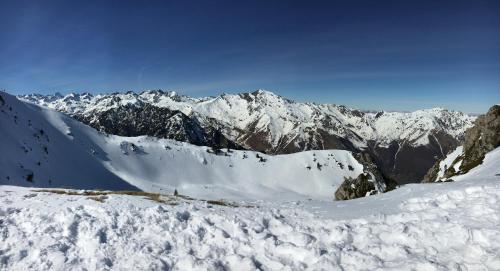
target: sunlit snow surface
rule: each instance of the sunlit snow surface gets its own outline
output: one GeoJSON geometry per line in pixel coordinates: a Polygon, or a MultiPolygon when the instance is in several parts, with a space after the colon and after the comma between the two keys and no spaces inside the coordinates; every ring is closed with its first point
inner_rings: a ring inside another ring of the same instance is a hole
{"type": "Polygon", "coordinates": [[[0,185],[0,268],[8,270],[63,270],[72,269],[107,270],[374,270],[500,270],[500,175],[500,148],[487,155],[483,164],[466,175],[455,178],[457,182],[434,184],[412,184],[385,194],[344,202],[320,201],[271,201],[245,202],[252,207],[231,207],[211,205],[201,201],[186,201],[174,206],[134,196],[111,195],[102,203],[80,196],[73,196],[36,192],[32,189],[0,185]]]}

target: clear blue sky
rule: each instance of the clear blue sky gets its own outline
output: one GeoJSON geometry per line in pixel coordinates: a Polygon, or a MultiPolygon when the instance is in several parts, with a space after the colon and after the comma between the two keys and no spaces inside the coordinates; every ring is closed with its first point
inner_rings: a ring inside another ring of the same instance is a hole
{"type": "Polygon", "coordinates": [[[365,109],[411,110],[438,106],[470,112],[485,112],[490,105],[500,102],[500,1],[374,1],[189,1],[45,1],[1,0],[0,5],[0,87],[17,94],[32,92],[46,93],[79,91],[102,92],[153,89],[177,90],[186,95],[201,96],[248,91],[263,88],[296,100],[343,104],[365,109]]]}

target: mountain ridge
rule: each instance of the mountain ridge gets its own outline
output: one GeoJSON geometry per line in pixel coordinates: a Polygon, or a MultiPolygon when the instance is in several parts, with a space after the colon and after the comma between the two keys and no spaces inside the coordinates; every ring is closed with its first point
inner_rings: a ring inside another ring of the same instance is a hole
{"type": "MultiPolygon", "coordinates": [[[[131,92],[93,95],[89,93],[61,95],[25,95],[17,96],[22,100],[51,108],[70,115],[97,129],[108,132],[114,128],[103,125],[98,116],[109,114],[112,110],[125,112],[131,108],[144,108],[147,104],[156,107],[156,111],[167,109],[181,112],[187,117],[186,121],[198,122],[203,129],[217,132],[222,136],[223,140],[242,148],[273,154],[293,153],[307,150],[338,149],[370,153],[386,177],[394,179],[401,183],[418,182],[437,159],[444,158],[448,152],[460,145],[466,129],[472,126],[475,117],[456,111],[439,108],[420,110],[408,113],[383,111],[375,113],[369,113],[339,105],[332,104],[300,103],[264,90],[237,94],[223,94],[214,97],[194,98],[176,93],[157,90],[152,90],[139,93],[131,92]],[[420,158],[415,163],[410,161],[416,153],[420,158]]],[[[141,125],[141,120],[115,117],[114,123],[137,123],[141,125]]],[[[159,126],[167,127],[172,125],[167,118],[159,119],[159,126]]],[[[217,147],[220,143],[208,140],[197,144],[217,147]]],[[[158,136],[155,130],[148,130],[143,135],[158,136]]],[[[119,134],[125,136],[134,136],[138,134],[119,134]]],[[[164,138],[176,138],[168,134],[164,138]]]]}

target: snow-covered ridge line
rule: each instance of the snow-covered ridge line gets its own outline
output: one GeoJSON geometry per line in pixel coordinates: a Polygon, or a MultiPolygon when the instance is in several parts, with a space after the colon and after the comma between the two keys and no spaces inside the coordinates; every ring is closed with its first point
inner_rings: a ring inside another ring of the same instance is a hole
{"type": "Polygon", "coordinates": [[[353,132],[362,138],[362,142],[353,142],[359,146],[366,146],[366,140],[372,140],[384,144],[389,144],[395,140],[405,140],[416,145],[427,145],[429,132],[435,130],[442,131],[456,138],[462,137],[465,130],[471,126],[475,117],[456,111],[452,111],[441,108],[424,109],[411,112],[387,112],[367,113],[340,105],[330,104],[304,103],[295,102],[265,90],[258,90],[252,93],[230,94],[223,94],[215,97],[195,98],[180,95],[175,92],[166,92],[158,90],[151,90],[139,93],[131,92],[93,95],[89,93],[61,95],[42,95],[32,94],[19,96],[21,99],[73,115],[87,115],[109,110],[123,105],[140,106],[145,103],[180,111],[187,115],[194,115],[202,119],[214,119],[228,128],[228,130],[245,129],[253,125],[255,129],[269,131],[270,141],[275,147],[283,136],[291,138],[304,137],[307,130],[320,128],[330,133],[343,137],[348,137],[353,132]]]}

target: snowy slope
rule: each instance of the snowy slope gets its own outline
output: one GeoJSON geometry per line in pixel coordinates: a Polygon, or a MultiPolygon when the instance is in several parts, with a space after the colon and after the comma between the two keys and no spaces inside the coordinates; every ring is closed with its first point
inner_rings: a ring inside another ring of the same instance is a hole
{"type": "Polygon", "coordinates": [[[81,127],[82,131],[88,128],[55,111],[43,109],[37,106],[23,103],[11,96],[4,93],[0,93],[5,101],[4,105],[0,105],[0,184],[11,184],[28,186],[85,188],[120,189],[133,189],[135,188],[111,172],[103,165],[102,161],[93,155],[93,151],[101,151],[99,146],[84,138],[75,139],[75,135],[79,136],[81,127]]]}
{"type": "Polygon", "coordinates": [[[456,171],[457,171],[458,173],[460,164],[458,163],[454,165],[453,164],[454,161],[461,155],[462,155],[463,150],[463,146],[459,146],[452,152],[447,155],[445,159],[442,160],[439,164],[439,170],[437,174],[437,179],[435,180],[439,180],[443,178],[445,172],[449,167],[453,165],[454,166],[456,171]]]}
{"type": "Polygon", "coordinates": [[[473,178],[477,179],[484,178],[487,176],[491,177],[493,176],[500,177],[500,148],[496,148],[496,149],[488,153],[485,157],[482,164],[472,169],[467,173],[454,177],[455,181],[460,181],[467,180],[473,178]]]}
{"type": "Polygon", "coordinates": [[[250,198],[270,198],[275,197],[277,193],[286,198],[288,193],[293,193],[288,197],[293,198],[300,195],[316,198],[331,199],[333,194],[340,183],[344,181],[344,177],[357,177],[363,170],[363,166],[353,158],[350,152],[338,150],[324,151],[312,151],[287,155],[269,156],[253,152],[235,151],[218,155],[208,153],[209,148],[191,146],[184,143],[143,137],[126,139],[119,137],[110,136],[106,141],[108,156],[112,162],[108,164],[111,171],[130,183],[146,191],[157,191],[161,190],[172,191],[177,188],[180,192],[199,197],[250,198]],[[137,146],[139,153],[130,152],[124,156],[122,148],[115,147],[125,142],[137,146]],[[267,161],[262,162],[258,155],[267,161]]]}
{"type": "Polygon", "coordinates": [[[356,177],[363,172],[363,167],[348,151],[336,150],[303,152],[289,155],[268,156],[257,152],[245,151],[223,150],[216,154],[211,148],[194,146],[186,143],[148,137],[139,137],[129,138],[103,134],[56,111],[24,103],[5,93],[0,93],[5,101],[0,113],[0,129],[2,133],[0,140],[0,184],[45,187],[66,187],[84,189],[138,189],[146,191],[162,191],[170,194],[176,189],[187,195],[206,198],[232,198],[265,199],[273,198],[278,194],[283,198],[308,197],[326,199],[332,199],[336,189],[345,177],[356,177]]]}
{"type": "Polygon", "coordinates": [[[346,202],[329,202],[307,201],[250,203],[252,207],[235,207],[219,206],[201,201],[176,199],[176,205],[155,202],[138,196],[110,195],[98,202],[86,196],[52,194],[11,186],[0,186],[0,269],[13,270],[56,270],[79,269],[102,270],[367,270],[500,270],[500,238],[500,178],[499,174],[500,148],[487,155],[484,163],[464,176],[458,182],[433,184],[412,184],[387,193],[346,202]]]}

